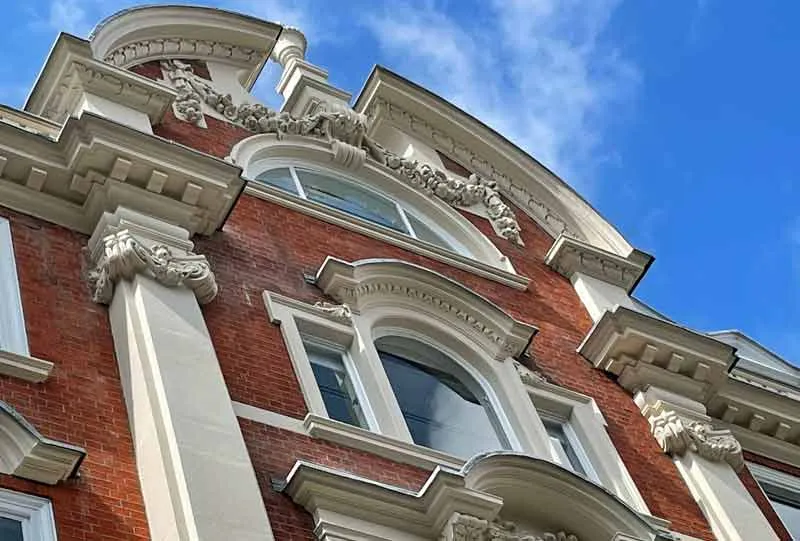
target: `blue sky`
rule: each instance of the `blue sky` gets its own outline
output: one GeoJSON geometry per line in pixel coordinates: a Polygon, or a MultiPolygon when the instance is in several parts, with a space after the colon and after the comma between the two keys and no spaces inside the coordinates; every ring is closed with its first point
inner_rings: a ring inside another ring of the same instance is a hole
{"type": "MultiPolygon", "coordinates": [[[[199,3],[232,9],[300,27],[310,39],[308,59],[330,70],[332,83],[356,94],[374,63],[382,64],[446,97],[512,139],[574,186],[639,248],[656,255],[656,261],[636,294],[670,317],[701,331],[738,328],[793,361],[800,362],[800,155],[800,72],[796,69],[800,46],[795,27],[800,15],[799,3],[774,0],[754,2],[718,0],[466,0],[440,1],[364,0],[334,3],[327,0],[224,0],[199,3]]],[[[85,37],[99,19],[137,2],[114,0],[35,0],[25,3],[4,1],[5,20],[16,22],[0,36],[0,101],[20,107],[58,31],[63,30],[85,37]]],[[[278,103],[273,90],[275,70],[268,70],[256,86],[257,95],[269,103],[278,103]]]]}

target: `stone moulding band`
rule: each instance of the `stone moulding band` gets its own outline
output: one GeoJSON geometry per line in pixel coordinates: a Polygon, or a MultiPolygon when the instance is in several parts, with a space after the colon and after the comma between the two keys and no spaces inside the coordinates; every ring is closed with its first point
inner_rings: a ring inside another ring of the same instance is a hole
{"type": "Polygon", "coordinates": [[[346,106],[323,104],[312,113],[296,118],[285,112],[277,112],[261,104],[234,104],[230,94],[224,95],[195,75],[192,66],[179,60],[162,60],[161,65],[166,79],[176,88],[178,95],[173,105],[176,116],[182,120],[205,128],[203,105],[209,107],[225,118],[255,133],[275,134],[279,139],[285,135],[298,135],[325,139],[333,146],[334,156],[340,163],[351,168],[359,168],[368,157],[389,169],[401,181],[427,194],[432,195],[455,207],[467,207],[482,203],[497,233],[502,237],[521,244],[520,228],[513,210],[501,199],[496,182],[473,173],[467,180],[450,177],[442,170],[404,158],[386,149],[367,135],[369,121],[366,115],[358,113],[346,106]]]}
{"type": "Polygon", "coordinates": [[[218,288],[215,278],[205,257],[192,254],[177,257],[166,245],[156,245],[151,248],[146,247],[126,229],[104,237],[102,246],[103,252],[100,256],[97,263],[89,272],[89,281],[93,291],[93,300],[98,303],[107,304],[111,302],[115,283],[122,279],[131,280],[136,274],[144,273],[163,285],[170,287],[184,286],[192,290],[201,304],[206,304],[215,298],[218,288]]]}

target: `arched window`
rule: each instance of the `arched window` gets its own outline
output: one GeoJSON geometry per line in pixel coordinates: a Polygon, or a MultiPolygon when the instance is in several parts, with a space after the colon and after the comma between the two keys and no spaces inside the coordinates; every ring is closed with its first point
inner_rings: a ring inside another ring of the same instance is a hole
{"type": "Polygon", "coordinates": [[[396,336],[385,336],[376,340],[375,345],[397,401],[414,443],[462,457],[468,458],[482,452],[509,448],[501,428],[482,388],[454,359],[434,348],[413,339],[396,336]]]}
{"type": "Polygon", "coordinates": [[[357,217],[448,249],[462,253],[468,253],[463,247],[445,233],[440,231],[423,216],[419,215],[385,195],[358,183],[327,172],[300,167],[290,166],[270,169],[258,174],[255,179],[309,200],[331,207],[357,217]]]}

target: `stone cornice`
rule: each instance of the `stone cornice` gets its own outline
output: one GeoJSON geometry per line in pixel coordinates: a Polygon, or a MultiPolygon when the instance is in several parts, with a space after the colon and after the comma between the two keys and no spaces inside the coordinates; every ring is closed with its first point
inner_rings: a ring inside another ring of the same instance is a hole
{"type": "Polygon", "coordinates": [[[320,538],[332,537],[353,519],[367,528],[358,530],[358,538],[395,539],[408,534],[441,541],[467,541],[489,539],[500,541],[571,541],[579,539],[592,539],[638,541],[665,541],[670,538],[666,532],[650,524],[639,515],[605,490],[547,461],[513,453],[500,452],[476,456],[458,471],[437,467],[419,491],[409,491],[368,480],[346,472],[298,461],[287,476],[284,492],[316,518],[315,531],[320,538]],[[504,509],[526,519],[524,527],[502,519],[504,509]],[[379,531],[383,534],[376,536],[369,535],[379,531]]]}
{"type": "Polygon", "coordinates": [[[639,281],[648,267],[651,257],[635,250],[627,257],[622,257],[579,240],[570,237],[562,233],[555,241],[545,257],[545,263],[559,273],[569,279],[576,273],[581,273],[620,287],[627,292],[631,291],[639,281]]]}
{"type": "Polygon", "coordinates": [[[120,280],[132,280],[136,274],[143,274],[168,287],[186,287],[193,291],[201,305],[212,301],[218,292],[215,278],[205,257],[189,253],[182,255],[175,255],[167,245],[159,244],[147,247],[127,230],[123,230],[104,237],[102,243],[102,253],[95,255],[95,262],[89,273],[89,282],[93,292],[93,301],[107,305],[112,300],[114,285],[120,280]]]}
{"type": "Polygon", "coordinates": [[[80,101],[86,93],[98,96],[147,114],[152,124],[158,124],[176,95],[175,91],[134,73],[123,70],[94,59],[88,42],[66,34],[61,34],[53,48],[41,73],[25,105],[26,111],[61,124],[71,115],[76,113],[80,101]]]}
{"type": "Polygon", "coordinates": [[[705,401],[727,378],[727,370],[734,358],[734,349],[712,338],[664,320],[649,316],[618,305],[614,310],[606,312],[590,331],[577,350],[597,367],[617,375],[621,385],[631,392],[640,391],[651,384],[700,401],[705,401]]]}
{"type": "Polygon", "coordinates": [[[0,123],[0,198],[5,206],[86,234],[91,233],[103,211],[112,211],[120,204],[182,226],[192,233],[211,234],[222,225],[244,185],[239,167],[169,141],[85,112],[80,119],[70,117],[55,141],[45,134],[39,135],[13,124],[0,123]]]}
{"type": "Polygon", "coordinates": [[[564,233],[625,257],[632,251],[631,245],[578,194],[551,172],[530,156],[487,126],[441,98],[382,67],[376,66],[353,107],[358,111],[367,114],[371,121],[371,133],[375,133],[382,122],[387,122],[411,134],[497,185],[501,193],[529,215],[555,238],[564,233]]]}
{"type": "Polygon", "coordinates": [[[710,336],[695,332],[665,320],[656,318],[622,307],[618,307],[611,311],[607,311],[586,336],[578,351],[597,367],[616,375],[619,383],[633,394],[654,385],[700,403],[706,407],[709,416],[731,426],[753,432],[753,437],[746,440],[760,448],[777,449],[782,456],[786,455],[786,445],[797,447],[800,443],[800,403],[796,394],[758,380],[747,378],[737,372],[729,373],[736,357],[735,348],[710,336]],[[756,435],[778,440],[773,444],[756,435]]]}
{"type": "Polygon", "coordinates": [[[431,311],[478,342],[495,360],[519,356],[527,347],[537,329],[531,325],[517,321],[496,305],[460,284],[439,274],[419,266],[396,260],[367,260],[351,263],[328,257],[317,273],[317,285],[327,294],[357,312],[389,302],[398,306],[408,306],[415,310],[431,311]]]}
{"type": "Polygon", "coordinates": [[[0,472],[39,482],[53,485],[76,475],[78,468],[86,453],[82,448],[45,438],[13,408],[4,402],[0,401],[0,462],[0,472]]]}

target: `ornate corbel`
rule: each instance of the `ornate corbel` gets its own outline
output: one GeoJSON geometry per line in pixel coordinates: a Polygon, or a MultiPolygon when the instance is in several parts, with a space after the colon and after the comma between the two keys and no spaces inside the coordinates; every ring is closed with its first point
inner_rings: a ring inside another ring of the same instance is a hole
{"type": "Polygon", "coordinates": [[[514,522],[497,520],[491,521],[464,514],[454,513],[445,525],[438,541],[579,541],[578,536],[563,531],[555,532],[545,532],[540,535],[533,534],[522,531],[514,522]]]}
{"type": "Polygon", "coordinates": [[[201,304],[205,304],[214,299],[218,290],[215,278],[205,257],[189,253],[181,256],[174,255],[168,246],[162,245],[147,247],[138,240],[126,229],[104,237],[102,244],[102,252],[88,274],[89,281],[95,302],[107,304],[112,301],[114,285],[120,280],[130,280],[137,274],[142,273],[152,278],[162,285],[169,287],[183,286],[192,290],[201,304]]]}

